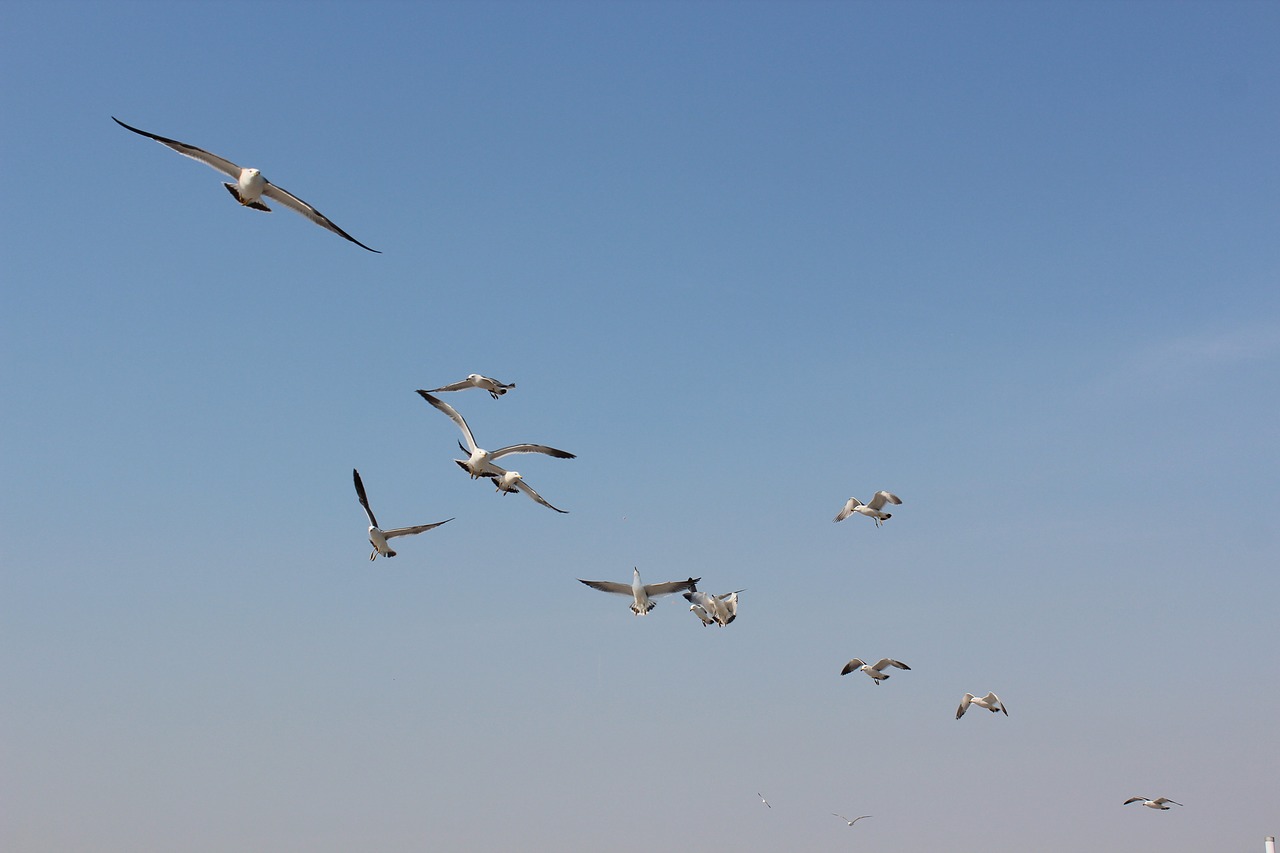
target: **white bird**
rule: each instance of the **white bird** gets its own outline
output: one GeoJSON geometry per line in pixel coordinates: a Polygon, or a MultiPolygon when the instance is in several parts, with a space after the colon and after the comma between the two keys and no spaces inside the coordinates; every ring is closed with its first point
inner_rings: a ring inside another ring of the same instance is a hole
{"type": "Polygon", "coordinates": [[[702,619],[705,625],[711,622],[723,627],[735,620],[738,602],[738,594],[744,590],[740,590],[720,595],[713,595],[694,590],[684,593],[684,598],[691,602],[691,608],[702,619]]]}
{"type": "Polygon", "coordinates": [[[862,504],[858,499],[851,497],[833,520],[837,522],[844,520],[854,513],[858,513],[873,518],[877,526],[881,525],[883,521],[892,517],[890,513],[882,512],[882,508],[888,503],[895,505],[899,505],[903,502],[895,495],[887,491],[877,491],[868,504],[862,504]]]}
{"type": "Polygon", "coordinates": [[[971,704],[975,705],[995,713],[1001,711],[1008,717],[1007,708],[992,691],[987,693],[984,697],[976,697],[970,693],[964,694],[956,714],[956,720],[960,719],[971,704]]]}
{"type": "Polygon", "coordinates": [[[470,455],[467,461],[455,460],[457,464],[469,473],[473,479],[494,475],[500,477],[507,472],[491,462],[506,455],[518,453],[539,453],[562,459],[571,459],[576,458],[575,454],[543,445],[531,444],[521,444],[508,446],[490,452],[478,446],[466,421],[451,405],[433,396],[430,392],[420,389],[416,392],[433,406],[448,416],[461,430],[466,441],[465,448],[460,442],[459,447],[470,455]]]}
{"type": "Polygon", "coordinates": [[[855,671],[862,671],[872,678],[877,687],[881,681],[890,678],[889,674],[884,673],[883,670],[890,666],[909,671],[910,667],[904,663],[893,659],[883,658],[873,665],[868,664],[861,659],[855,658],[848,662],[841,671],[842,676],[855,671]]]}
{"type": "Polygon", "coordinates": [[[524,480],[519,472],[506,470],[490,465],[491,468],[495,468],[501,474],[491,471],[486,473],[482,476],[492,479],[495,483],[497,490],[505,495],[515,491],[522,492],[538,503],[559,513],[565,514],[569,511],[562,510],[552,505],[544,499],[530,486],[524,480]]]}
{"type": "Polygon", "coordinates": [[[203,163],[237,180],[236,184],[224,183],[225,187],[243,206],[270,213],[270,209],[259,200],[265,196],[306,217],[317,224],[372,252],[381,253],[356,240],[313,207],[280,187],[266,180],[258,169],[241,167],[225,159],[197,147],[135,128],[113,117],[114,121],[126,129],[155,141],[183,155],[203,163]]]}
{"type": "Polygon", "coordinates": [[[434,389],[430,389],[431,393],[440,392],[450,392],[464,390],[470,388],[478,388],[488,391],[495,400],[508,391],[517,387],[514,383],[504,384],[495,379],[478,374],[471,373],[464,380],[434,389]]]}
{"type": "Polygon", "coordinates": [[[700,619],[704,627],[714,624],[714,619],[708,615],[705,609],[696,603],[690,605],[690,611],[700,619]]]}
{"type": "Polygon", "coordinates": [[[758,793],[758,796],[761,800],[767,807],[771,808],[771,806],[768,801],[764,798],[762,794],[758,793]]]}
{"type": "Polygon", "coordinates": [[[389,530],[385,531],[380,529],[369,505],[365,489],[357,469],[353,469],[353,479],[358,498],[367,516],[369,523],[368,531],[369,541],[373,548],[369,558],[372,562],[379,554],[388,558],[396,556],[397,552],[389,547],[387,540],[396,537],[408,535],[413,535],[436,528],[454,519],[449,519],[436,523],[389,530]]]}
{"type": "Polygon", "coordinates": [[[696,584],[701,578],[690,578],[684,581],[676,581],[645,585],[641,579],[637,568],[633,568],[633,580],[630,585],[609,581],[596,581],[579,579],[580,582],[594,589],[604,592],[630,596],[634,599],[630,608],[635,615],[644,616],[657,605],[650,599],[686,590],[696,590],[696,584]]]}
{"type": "Polygon", "coordinates": [[[1124,804],[1130,804],[1135,802],[1139,802],[1146,807],[1159,810],[1169,810],[1167,803],[1175,805],[1183,805],[1162,796],[1154,799],[1138,796],[1126,800],[1124,804]]]}
{"type": "Polygon", "coordinates": [[[858,821],[862,819],[871,817],[873,816],[868,815],[860,816],[851,820],[844,816],[839,814],[833,813],[833,815],[838,817],[843,820],[851,827],[858,821]]]}

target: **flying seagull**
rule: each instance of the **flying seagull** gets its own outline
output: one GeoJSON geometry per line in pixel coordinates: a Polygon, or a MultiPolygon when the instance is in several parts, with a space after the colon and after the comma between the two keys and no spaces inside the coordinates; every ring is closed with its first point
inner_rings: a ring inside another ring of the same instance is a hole
{"type": "Polygon", "coordinates": [[[478,388],[488,391],[495,400],[508,391],[517,387],[514,383],[504,384],[495,379],[478,374],[471,373],[464,380],[434,389],[430,389],[431,393],[440,392],[448,392],[465,390],[469,388],[478,388]]]}
{"type": "Polygon", "coordinates": [[[599,591],[630,596],[634,599],[630,608],[635,615],[644,616],[657,605],[650,599],[687,590],[696,592],[696,585],[702,578],[690,578],[684,581],[676,581],[646,585],[642,583],[637,567],[633,571],[633,580],[630,585],[611,581],[596,581],[579,579],[581,583],[599,591]]]}
{"type": "Polygon", "coordinates": [[[851,827],[858,821],[862,819],[871,817],[873,816],[868,815],[860,816],[851,820],[844,816],[832,812],[833,815],[838,817],[843,820],[851,827]]]}
{"type": "Polygon", "coordinates": [[[473,479],[495,475],[500,477],[507,472],[491,462],[506,455],[518,453],[539,453],[563,459],[577,458],[574,454],[543,445],[533,444],[521,444],[504,447],[494,451],[487,451],[477,445],[470,429],[465,420],[451,405],[433,396],[430,392],[420,389],[416,392],[431,405],[445,414],[460,428],[466,441],[465,448],[460,442],[459,447],[470,455],[467,461],[455,460],[458,465],[470,474],[473,479]]]}
{"type": "Polygon", "coordinates": [[[353,469],[353,479],[358,498],[367,516],[369,523],[368,533],[370,544],[374,547],[368,559],[373,560],[380,554],[388,558],[396,556],[397,552],[390,548],[387,540],[396,537],[421,533],[440,526],[453,518],[436,523],[389,530],[381,530],[370,507],[361,477],[357,469],[353,469]]]}
{"type": "Polygon", "coordinates": [[[887,658],[883,658],[873,665],[869,664],[856,657],[848,662],[841,671],[842,676],[855,671],[862,671],[872,678],[877,687],[881,681],[890,678],[889,674],[882,671],[890,666],[909,671],[911,667],[899,661],[887,658]]]}
{"type": "Polygon", "coordinates": [[[976,697],[970,693],[966,693],[963,697],[956,713],[957,720],[963,716],[971,703],[994,713],[1002,711],[1008,717],[1007,708],[992,691],[987,693],[984,697],[976,697]]]}
{"type": "Polygon", "coordinates": [[[506,470],[490,465],[496,471],[488,471],[482,476],[492,479],[495,483],[497,490],[505,495],[517,491],[522,492],[538,503],[561,514],[569,512],[555,507],[544,499],[530,486],[524,480],[519,472],[506,470]]]}
{"type": "Polygon", "coordinates": [[[895,495],[887,491],[877,491],[868,504],[862,504],[858,499],[851,497],[833,520],[837,522],[844,520],[854,513],[858,513],[873,518],[877,526],[881,526],[882,522],[892,517],[890,513],[882,512],[882,508],[887,503],[899,505],[903,502],[895,495]]]}
{"type": "Polygon", "coordinates": [[[683,594],[684,598],[692,603],[690,608],[703,622],[704,626],[713,622],[721,627],[725,626],[735,620],[739,593],[746,590],[740,590],[720,595],[713,595],[693,590],[683,594]]]}
{"type": "Polygon", "coordinates": [[[764,798],[762,794],[758,793],[757,795],[761,800],[767,807],[771,808],[771,806],[768,801],[764,798]]]}
{"type": "Polygon", "coordinates": [[[1169,810],[1167,803],[1175,805],[1182,805],[1163,796],[1153,799],[1140,796],[1136,796],[1126,800],[1125,805],[1138,802],[1149,808],[1160,810],[1169,810]]]}
{"type": "Polygon", "coordinates": [[[135,128],[113,117],[114,121],[126,129],[160,143],[183,155],[199,161],[235,179],[237,183],[224,183],[225,187],[243,206],[262,211],[271,211],[260,199],[265,196],[306,217],[312,221],[371,252],[380,253],[357,240],[343,230],[313,207],[280,187],[266,180],[258,169],[241,167],[225,159],[197,147],[135,128]]]}

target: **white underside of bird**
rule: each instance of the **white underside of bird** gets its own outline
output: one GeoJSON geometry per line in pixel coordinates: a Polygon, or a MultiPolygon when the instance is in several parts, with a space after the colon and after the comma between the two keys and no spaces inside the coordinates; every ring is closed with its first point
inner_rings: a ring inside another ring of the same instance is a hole
{"type": "Polygon", "coordinates": [[[1179,805],[1183,804],[1171,800],[1165,797],[1159,797],[1154,799],[1139,796],[1132,797],[1123,803],[1127,805],[1135,802],[1139,802],[1146,807],[1159,810],[1170,810],[1166,804],[1179,805]]]}
{"type": "Polygon", "coordinates": [[[192,145],[153,134],[128,125],[113,117],[114,121],[126,129],[155,141],[185,156],[203,163],[235,179],[236,184],[223,184],[242,206],[270,213],[270,209],[260,200],[265,197],[271,199],[304,216],[313,222],[371,252],[380,253],[357,240],[339,227],[309,204],[266,179],[258,169],[241,167],[223,158],[192,145]]]}
{"type": "Polygon", "coordinates": [[[690,610],[702,621],[704,626],[714,624],[723,628],[736,619],[738,604],[738,594],[744,590],[739,590],[729,593],[718,595],[713,595],[699,591],[693,590],[684,593],[684,598],[691,602],[690,610]]]}
{"type": "Polygon", "coordinates": [[[696,590],[696,584],[701,578],[690,578],[684,581],[676,581],[644,585],[637,568],[633,568],[633,580],[630,585],[609,581],[595,581],[579,579],[580,582],[594,589],[608,593],[631,596],[633,600],[630,608],[635,615],[644,616],[657,605],[651,599],[687,590],[696,590]]]}
{"type": "Polygon", "coordinates": [[[389,547],[388,540],[397,537],[418,534],[438,527],[454,519],[450,518],[442,522],[388,530],[380,529],[370,507],[361,477],[357,469],[353,469],[353,478],[359,501],[365,512],[369,522],[368,533],[369,541],[373,548],[369,556],[370,562],[380,555],[388,558],[397,556],[397,552],[389,547]]]}
{"type": "Polygon", "coordinates": [[[891,666],[904,670],[911,670],[909,666],[899,661],[887,658],[883,658],[873,665],[868,664],[860,659],[856,658],[849,661],[840,672],[842,676],[855,671],[861,671],[871,677],[877,686],[881,681],[890,678],[889,674],[882,671],[891,666]]]}
{"type": "Polygon", "coordinates": [[[833,520],[835,522],[841,521],[856,513],[871,517],[879,527],[884,520],[891,518],[892,514],[881,511],[886,504],[900,505],[902,501],[895,495],[883,490],[876,493],[868,504],[861,503],[858,499],[851,497],[833,520]]]}
{"type": "Polygon", "coordinates": [[[471,373],[464,380],[434,389],[430,389],[431,393],[440,392],[449,392],[465,390],[469,388],[477,388],[488,391],[494,399],[497,399],[508,391],[516,387],[515,383],[505,384],[495,379],[478,374],[471,373]]]}
{"type": "Polygon", "coordinates": [[[960,719],[968,709],[971,704],[990,711],[993,713],[1002,712],[1008,717],[1007,709],[998,697],[993,692],[989,692],[985,696],[977,697],[970,693],[964,694],[956,714],[956,719],[960,719]]]}

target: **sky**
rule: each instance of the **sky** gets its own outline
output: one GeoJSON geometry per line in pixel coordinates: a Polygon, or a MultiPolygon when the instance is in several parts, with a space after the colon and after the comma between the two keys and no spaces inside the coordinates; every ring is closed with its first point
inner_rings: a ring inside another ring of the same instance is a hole
{"type": "Polygon", "coordinates": [[[0,157],[9,169],[0,203],[0,800],[0,846],[7,851],[781,851],[1254,851],[1279,830],[1277,428],[1280,417],[1280,53],[1280,5],[1262,2],[1072,3],[43,3],[0,3],[0,157]],[[477,390],[449,395],[483,446],[546,442],[578,458],[520,457],[518,471],[564,515],[469,480],[454,464],[459,430],[415,394],[477,372],[518,386],[498,401],[477,390]],[[371,254],[287,210],[239,210],[215,171],[118,127],[111,117],[257,168],[382,254],[371,254]],[[629,581],[634,566],[648,583],[697,577],[710,593],[745,588],[734,624],[705,629],[676,595],[642,618],[576,578],[629,581]],[[453,520],[372,563],[350,469],[358,468],[384,527],[453,520]],[[846,500],[886,488],[904,500],[887,523],[831,520],[846,500]],[[879,686],[842,665],[885,655],[912,666],[879,686]],[[993,691],[1010,714],[953,714],[962,694],[993,691]],[[1134,794],[1180,802],[1167,813],[1121,804],[1134,794]],[[849,828],[831,814],[874,815],[849,828]]]}

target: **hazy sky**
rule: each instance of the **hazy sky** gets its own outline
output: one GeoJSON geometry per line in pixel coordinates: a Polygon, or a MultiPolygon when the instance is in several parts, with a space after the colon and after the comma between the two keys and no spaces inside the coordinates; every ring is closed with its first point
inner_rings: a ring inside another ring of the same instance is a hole
{"type": "Polygon", "coordinates": [[[1278,423],[1280,416],[1280,5],[1273,3],[44,3],[0,3],[0,280],[0,846],[7,851],[797,851],[1254,851],[1279,830],[1278,423]],[[499,402],[476,390],[451,396],[486,447],[535,440],[576,452],[575,461],[523,456],[516,467],[564,516],[470,480],[455,467],[457,429],[414,394],[473,372],[519,385],[499,402]],[[239,210],[213,170],[115,126],[110,116],[260,169],[384,255],[370,254],[292,213],[239,210]],[[629,580],[634,565],[649,582],[701,576],[708,592],[746,588],[733,626],[705,630],[676,596],[642,619],[574,578],[629,580]],[[457,519],[371,564],[351,468],[358,467],[385,527],[457,519]],[[881,488],[905,500],[881,530],[862,517],[831,524],[843,501],[881,488]],[[884,685],[838,671],[853,656],[907,661],[884,685]],[[961,695],[995,690],[1011,713],[953,715],[961,695]],[[1186,805],[1164,813],[1120,804],[1130,795],[1167,796],[1186,805]],[[830,813],[875,816],[847,828],[830,813]]]}

